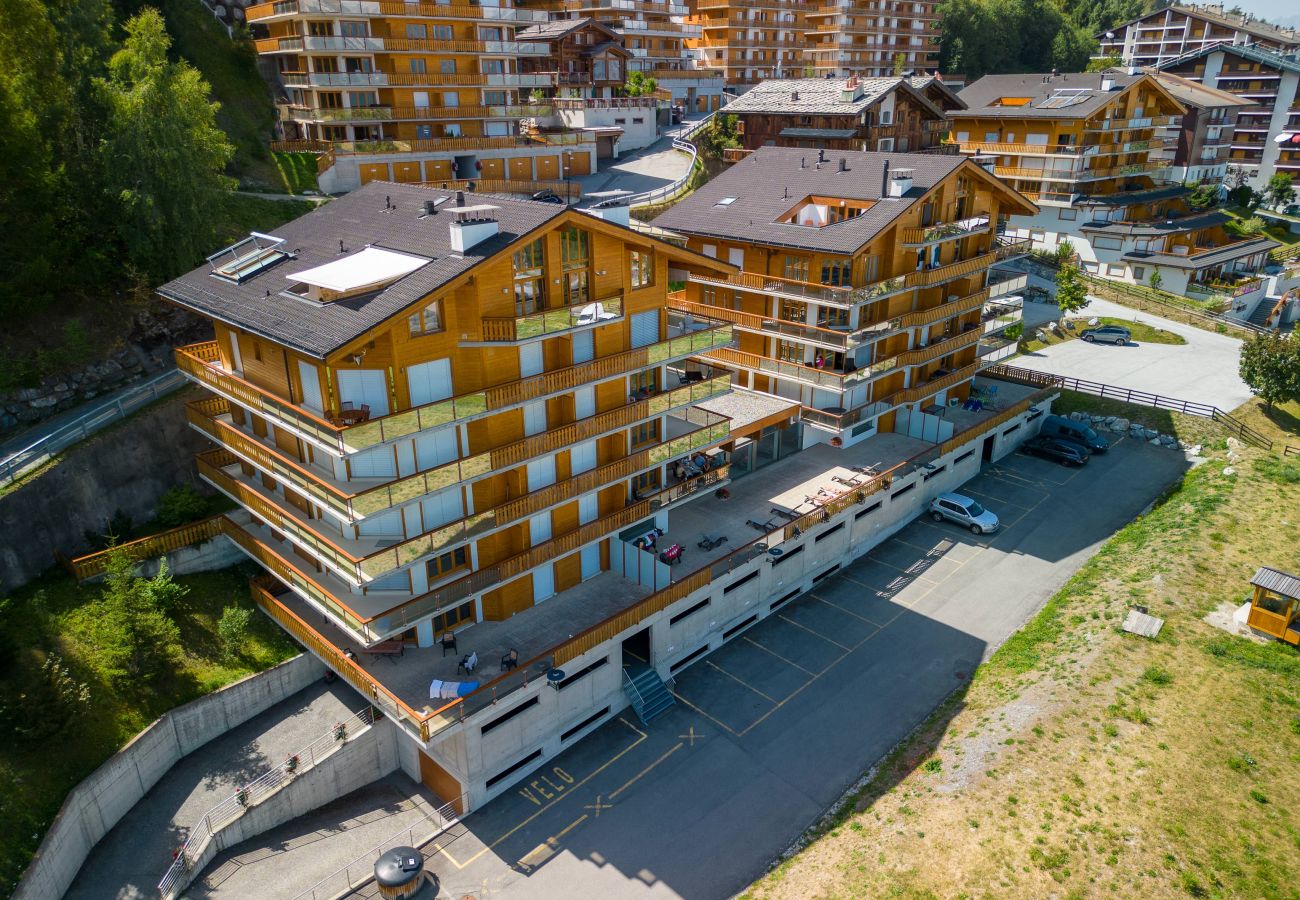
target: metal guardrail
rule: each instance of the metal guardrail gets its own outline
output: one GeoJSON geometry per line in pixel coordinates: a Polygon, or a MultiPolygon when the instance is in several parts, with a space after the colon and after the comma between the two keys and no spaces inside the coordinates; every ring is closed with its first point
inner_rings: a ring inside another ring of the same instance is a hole
{"type": "Polygon", "coordinates": [[[1065,389],[1128,403],[1162,409],[1213,420],[1244,441],[1265,450],[1271,450],[1274,445],[1272,441],[1229,413],[1213,405],[1173,398],[1148,392],[1044,372],[997,364],[984,370],[983,374],[1031,385],[1053,385],[1065,389]]]}
{"type": "Polygon", "coordinates": [[[171,369],[148,380],[129,387],[112,400],[95,407],[72,421],[35,440],[31,444],[0,460],[0,482],[13,482],[23,473],[51,458],[55,454],[85,439],[110,424],[124,418],[144,406],[184,385],[186,380],[179,370],[171,369]]]}
{"type": "Polygon", "coordinates": [[[691,162],[685,174],[670,184],[621,199],[628,207],[647,206],[673,199],[683,190],[693,177],[698,159],[698,150],[690,139],[710,124],[718,111],[714,111],[688,128],[684,128],[673,138],[672,145],[673,149],[686,153],[690,156],[691,162]]]}
{"type": "Polygon", "coordinates": [[[174,859],[157,886],[161,900],[172,900],[186,886],[185,876],[199,860],[210,842],[218,832],[298,775],[316,766],[352,736],[373,724],[375,720],[375,709],[369,706],[360,713],[331,727],[324,735],[246,785],[237,788],[234,794],[210,809],[190,831],[186,840],[177,851],[174,859]]]}

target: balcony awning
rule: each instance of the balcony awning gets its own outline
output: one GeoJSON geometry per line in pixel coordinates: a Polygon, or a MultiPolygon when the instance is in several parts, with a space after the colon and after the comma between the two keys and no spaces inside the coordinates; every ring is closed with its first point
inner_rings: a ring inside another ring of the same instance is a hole
{"type": "Polygon", "coordinates": [[[288,280],[339,293],[349,293],[365,287],[385,285],[411,273],[429,263],[427,259],[373,247],[368,247],[360,251],[335,261],[300,272],[285,274],[288,280]]]}
{"type": "Polygon", "coordinates": [[[787,127],[780,130],[780,136],[792,138],[850,139],[854,138],[857,134],[857,130],[852,128],[846,129],[815,128],[803,127],[787,127]]]}

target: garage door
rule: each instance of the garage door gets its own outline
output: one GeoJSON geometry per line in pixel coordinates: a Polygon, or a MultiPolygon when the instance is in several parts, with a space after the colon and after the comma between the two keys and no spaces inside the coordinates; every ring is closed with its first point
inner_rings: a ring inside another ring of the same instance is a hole
{"type": "Polygon", "coordinates": [[[386,415],[389,411],[387,381],[384,370],[340,370],[338,374],[339,393],[341,402],[349,402],[357,409],[364,405],[369,405],[371,418],[386,415]]]}
{"type": "Polygon", "coordinates": [[[648,311],[632,315],[631,334],[631,347],[640,347],[655,343],[659,340],[659,311],[648,311]]]}
{"type": "Polygon", "coordinates": [[[406,371],[411,405],[418,406],[449,398],[453,391],[450,364],[449,359],[441,359],[407,367],[406,371]]]}

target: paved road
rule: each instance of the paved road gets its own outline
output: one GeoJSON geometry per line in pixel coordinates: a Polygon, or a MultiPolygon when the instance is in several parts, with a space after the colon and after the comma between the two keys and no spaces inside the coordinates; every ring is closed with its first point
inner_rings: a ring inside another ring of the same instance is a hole
{"type": "Polygon", "coordinates": [[[1123,441],[1078,472],[1026,457],[1009,458],[987,469],[964,488],[999,513],[1007,527],[990,538],[977,538],[952,526],[919,519],[880,547],[686,670],[675,679],[679,705],[646,728],[626,711],[426,849],[447,895],[541,898],[723,898],[744,888],[849,786],[968,677],[989,652],[1024,622],[1119,527],[1130,520],[1188,465],[1182,455],[1134,441],[1123,441]],[[1075,496],[1102,496],[1094,487],[1106,480],[1108,503],[1074,503],[1075,496]]]}
{"type": "Polygon", "coordinates": [[[326,733],[333,723],[365,708],[365,701],[347,686],[338,681],[332,686],[313,684],[182,758],[92,850],[65,900],[133,899],[157,897],[156,885],[171,863],[171,852],[184,841],[189,829],[214,805],[232,795],[237,786],[246,783],[326,733]]]}
{"type": "Polygon", "coordinates": [[[1094,296],[1084,312],[1086,316],[1110,316],[1151,324],[1184,337],[1186,345],[1132,344],[1125,347],[1070,341],[1010,360],[1010,365],[1150,392],[1176,398],[1215,405],[1230,411],[1252,398],[1251,392],[1237,374],[1241,340],[1147,314],[1094,296]]]}
{"type": "Polygon", "coordinates": [[[648,147],[625,154],[618,160],[611,163],[603,161],[599,172],[577,179],[583,186],[584,196],[593,192],[620,190],[639,193],[667,185],[686,174],[690,167],[689,155],[672,149],[672,135],[695,120],[689,120],[681,126],[672,126],[658,141],[648,147]]]}

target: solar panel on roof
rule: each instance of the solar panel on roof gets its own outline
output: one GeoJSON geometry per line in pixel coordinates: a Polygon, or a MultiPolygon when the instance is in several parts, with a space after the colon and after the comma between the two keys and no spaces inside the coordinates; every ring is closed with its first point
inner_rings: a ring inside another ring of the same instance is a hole
{"type": "Polygon", "coordinates": [[[1037,108],[1044,109],[1053,109],[1069,107],[1086,101],[1091,91],[1090,89],[1058,89],[1042,103],[1037,104],[1037,108]]]}

